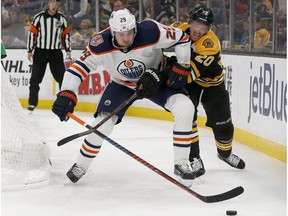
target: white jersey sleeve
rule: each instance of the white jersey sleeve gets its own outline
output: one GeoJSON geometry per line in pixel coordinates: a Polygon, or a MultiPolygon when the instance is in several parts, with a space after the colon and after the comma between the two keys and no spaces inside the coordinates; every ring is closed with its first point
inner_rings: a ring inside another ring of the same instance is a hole
{"type": "Polygon", "coordinates": [[[183,64],[190,64],[190,59],[191,53],[190,52],[191,47],[191,43],[189,35],[188,35],[180,29],[164,25],[158,22],[154,21],[157,25],[160,31],[160,38],[159,42],[156,47],[161,48],[168,48],[173,47],[175,48],[175,52],[177,59],[178,63],[183,64]]]}
{"type": "Polygon", "coordinates": [[[78,88],[78,87],[84,79],[86,79],[89,73],[96,70],[98,65],[101,65],[101,59],[97,58],[95,55],[91,54],[91,50],[90,50],[88,45],[84,51],[83,51],[81,55],[67,70],[64,75],[61,90],[70,90],[76,93],[78,88]]]}
{"type": "Polygon", "coordinates": [[[101,32],[93,36],[90,41],[89,44],[82,54],[65,73],[61,91],[62,90],[70,90],[76,93],[77,89],[80,84],[89,74],[94,72],[100,65],[106,69],[109,73],[112,81],[125,85],[134,89],[138,80],[147,68],[158,68],[160,67],[163,55],[163,50],[171,47],[175,47],[175,51],[178,63],[183,64],[190,64],[190,47],[191,43],[188,35],[179,29],[163,25],[153,20],[147,20],[137,24],[137,32],[132,45],[126,49],[121,49],[114,46],[112,42],[113,38],[109,30],[101,32]]]}

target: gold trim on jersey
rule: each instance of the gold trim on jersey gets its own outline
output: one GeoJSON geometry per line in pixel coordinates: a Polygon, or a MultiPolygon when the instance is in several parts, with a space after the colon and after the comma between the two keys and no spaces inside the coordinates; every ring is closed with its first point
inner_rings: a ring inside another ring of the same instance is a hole
{"type": "Polygon", "coordinates": [[[178,28],[185,32],[189,27],[187,22],[175,22],[171,24],[170,23],[170,27],[178,28]]]}
{"type": "Polygon", "coordinates": [[[196,65],[193,61],[190,61],[190,64],[192,68],[191,75],[192,77],[189,77],[188,79],[188,83],[192,82],[192,81],[197,79],[200,75],[200,73],[196,65]],[[190,81],[189,79],[190,78],[190,81]]]}
{"type": "Polygon", "coordinates": [[[197,41],[192,44],[192,50],[191,61],[193,61],[193,65],[191,62],[191,65],[195,73],[196,79],[191,75],[194,81],[199,85],[204,87],[217,86],[221,84],[224,80],[224,73],[222,65],[220,53],[221,49],[220,43],[217,37],[211,29],[209,32],[197,41]],[[211,76],[205,78],[205,75],[201,75],[202,70],[206,73],[211,72],[211,76]]]}
{"type": "Polygon", "coordinates": [[[210,78],[206,78],[200,79],[202,78],[198,78],[194,81],[199,85],[205,87],[216,86],[220,85],[224,80],[224,78],[223,73],[218,77],[220,78],[216,77],[218,78],[215,77],[212,81],[210,78]]]}
{"type": "MultiPolygon", "coordinates": [[[[192,42],[191,47],[191,59],[190,63],[192,68],[191,74],[188,78],[188,83],[195,81],[199,85],[204,87],[215,86],[220,85],[224,80],[224,73],[222,65],[220,53],[221,49],[220,43],[217,37],[213,31],[209,30],[206,35],[203,35],[197,42],[192,42]],[[209,77],[206,77],[203,72],[205,71],[206,74],[210,72],[209,77]],[[201,74],[202,71],[202,76],[201,74]]],[[[174,22],[169,26],[181,29],[182,31],[186,32],[189,27],[188,22],[174,22]]]]}

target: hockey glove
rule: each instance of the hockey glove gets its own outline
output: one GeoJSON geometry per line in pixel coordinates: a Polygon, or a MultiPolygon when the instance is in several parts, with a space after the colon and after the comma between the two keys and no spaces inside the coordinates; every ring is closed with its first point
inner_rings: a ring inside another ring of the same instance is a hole
{"type": "Polygon", "coordinates": [[[136,89],[139,98],[147,98],[153,96],[159,89],[161,85],[165,82],[163,73],[156,69],[147,69],[143,74],[139,80],[138,80],[136,89]]]}
{"type": "Polygon", "coordinates": [[[73,113],[74,111],[74,107],[76,106],[77,102],[77,96],[72,91],[68,90],[63,90],[65,91],[61,91],[57,94],[57,98],[54,103],[52,107],[52,111],[60,118],[60,121],[66,121],[70,118],[67,117],[67,113],[69,112],[73,113]]]}
{"type": "Polygon", "coordinates": [[[166,56],[167,66],[172,67],[173,64],[177,62],[177,60],[176,56],[169,56],[171,57],[166,56]]]}
{"type": "Polygon", "coordinates": [[[173,64],[172,65],[170,69],[169,67],[164,70],[165,75],[166,74],[168,78],[167,82],[167,86],[173,89],[176,89],[184,87],[186,84],[191,71],[191,66],[185,67],[176,62],[173,64]]]}

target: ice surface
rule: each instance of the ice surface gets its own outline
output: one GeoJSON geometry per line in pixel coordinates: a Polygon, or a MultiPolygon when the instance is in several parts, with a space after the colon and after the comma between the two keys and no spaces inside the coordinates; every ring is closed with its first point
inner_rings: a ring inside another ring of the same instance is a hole
{"type": "MultiPolygon", "coordinates": [[[[87,129],[70,119],[68,122],[60,122],[57,117],[50,110],[36,110],[30,117],[33,124],[38,127],[45,136],[45,140],[51,149],[51,160],[52,164],[50,185],[29,190],[2,192],[1,203],[1,216],[39,216],[78,216],[82,215],[121,216],[226,216],[226,210],[238,210],[238,216],[285,216],[287,212],[286,199],[287,186],[286,177],[286,164],[256,151],[245,145],[234,142],[233,152],[244,159],[246,163],[246,170],[236,170],[218,159],[212,133],[210,130],[200,128],[201,155],[207,172],[204,176],[205,182],[195,179],[191,189],[203,195],[210,195],[224,192],[241,185],[246,190],[243,194],[233,199],[223,202],[208,204],[203,202],[181,189],[108,143],[104,143],[100,153],[91,165],[90,170],[77,184],[67,183],[66,173],[76,160],[83,137],[57,148],[57,142],[67,136],[87,129]]],[[[173,156],[172,137],[173,123],[171,122],[129,117],[125,117],[120,125],[116,126],[110,137],[123,146],[164,172],[173,177],[173,156]]],[[[74,113],[89,123],[93,114],[82,113],[74,113]]]]}

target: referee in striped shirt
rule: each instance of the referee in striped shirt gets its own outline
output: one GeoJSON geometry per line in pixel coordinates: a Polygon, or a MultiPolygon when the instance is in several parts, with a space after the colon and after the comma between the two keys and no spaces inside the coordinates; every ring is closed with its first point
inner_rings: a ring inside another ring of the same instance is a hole
{"type": "Polygon", "coordinates": [[[65,70],[63,55],[61,48],[63,47],[66,52],[66,58],[71,58],[71,52],[70,29],[68,25],[67,21],[64,15],[60,12],[58,10],[60,4],[60,0],[48,0],[48,9],[40,12],[34,16],[33,20],[30,26],[28,37],[27,45],[28,55],[28,60],[33,62],[29,89],[28,110],[32,112],[38,104],[38,94],[40,89],[39,85],[42,81],[45,74],[46,67],[48,62],[52,74],[61,89],[61,86],[65,70]]]}

